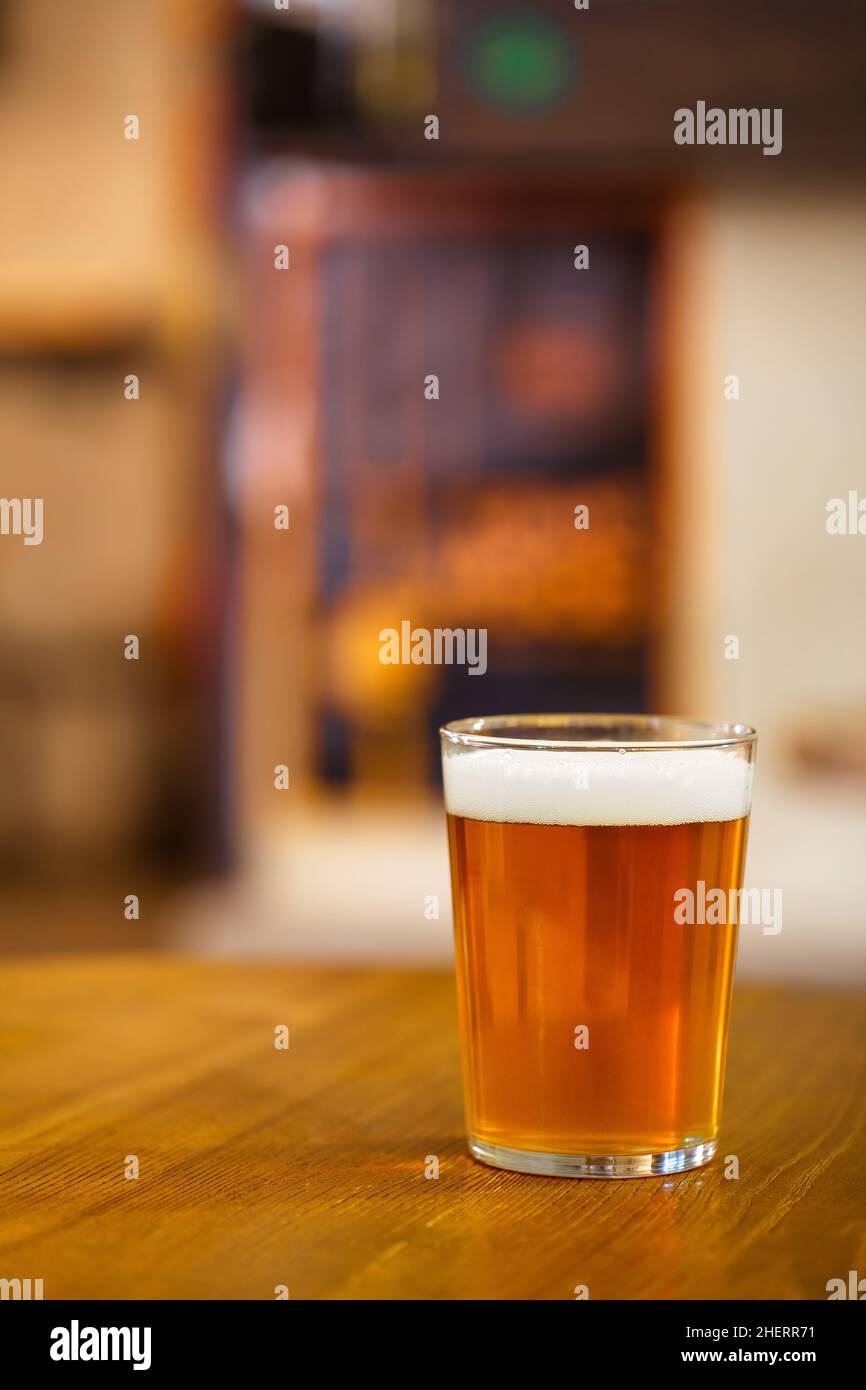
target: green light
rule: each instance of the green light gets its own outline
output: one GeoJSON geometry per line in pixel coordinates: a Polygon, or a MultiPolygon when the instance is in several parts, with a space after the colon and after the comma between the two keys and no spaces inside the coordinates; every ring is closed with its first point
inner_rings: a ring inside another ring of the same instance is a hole
{"type": "Polygon", "coordinates": [[[470,80],[478,97],[517,112],[535,112],[547,109],[561,101],[571,84],[574,70],[574,53],[570,39],[553,25],[537,18],[509,17],[482,26],[469,38],[468,67],[470,80]]]}

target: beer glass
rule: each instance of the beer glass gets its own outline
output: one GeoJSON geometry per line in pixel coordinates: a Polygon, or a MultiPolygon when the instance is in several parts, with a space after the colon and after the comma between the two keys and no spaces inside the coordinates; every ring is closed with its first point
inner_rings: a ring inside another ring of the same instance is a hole
{"type": "Polygon", "coordinates": [[[628,1178],[683,1171],[707,1163],[715,1152],[723,1087],[756,734],[750,727],[663,717],[577,714],[476,718],[451,723],[440,729],[453,895],[458,995],[469,1149],[476,1159],[499,1168],[557,1176],[628,1178]]]}

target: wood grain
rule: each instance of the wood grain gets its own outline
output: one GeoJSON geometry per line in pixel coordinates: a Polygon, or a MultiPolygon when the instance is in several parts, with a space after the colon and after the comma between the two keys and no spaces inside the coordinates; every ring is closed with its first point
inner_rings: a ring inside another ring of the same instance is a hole
{"type": "Polygon", "coordinates": [[[739,1156],[740,1179],[725,1179],[723,1162],[679,1177],[614,1183],[530,1178],[475,1165],[464,1150],[453,982],[440,974],[234,966],[151,956],[15,961],[0,970],[0,1277],[43,1278],[45,1298],[273,1298],[276,1285],[287,1284],[291,1298],[572,1299],[576,1284],[586,1284],[592,1298],[826,1298],[826,1280],[866,1266],[864,1231],[864,1004],[861,995],[737,990],[721,1153],[739,1156]],[[274,1027],[290,1027],[290,1050],[274,1049],[274,1027]],[[440,1159],[439,1180],[424,1179],[428,1155],[440,1159]],[[138,1179],[123,1176],[128,1154],[140,1159],[138,1179]]]}

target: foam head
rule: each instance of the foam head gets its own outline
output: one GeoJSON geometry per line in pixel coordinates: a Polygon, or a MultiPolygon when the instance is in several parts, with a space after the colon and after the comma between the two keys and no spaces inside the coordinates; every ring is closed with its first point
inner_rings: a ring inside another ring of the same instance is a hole
{"type": "Polygon", "coordinates": [[[752,764],[729,749],[554,750],[494,747],[446,750],[443,769],[446,808],[449,814],[482,821],[581,826],[669,825],[737,820],[750,812],[752,764]]]}

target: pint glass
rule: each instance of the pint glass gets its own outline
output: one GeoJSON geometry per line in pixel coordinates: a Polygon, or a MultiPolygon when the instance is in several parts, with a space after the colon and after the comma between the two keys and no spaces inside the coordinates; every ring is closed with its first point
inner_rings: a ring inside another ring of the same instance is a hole
{"type": "Polygon", "coordinates": [[[470,719],[448,724],[440,731],[452,877],[458,994],[469,1148],[478,1160],[502,1168],[547,1175],[622,1178],[676,1172],[706,1164],[715,1152],[721,1105],[756,736],[750,727],[651,716],[544,715],[470,719]]]}

